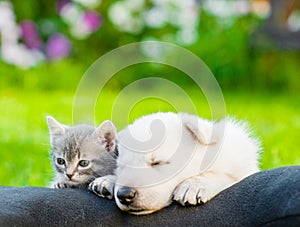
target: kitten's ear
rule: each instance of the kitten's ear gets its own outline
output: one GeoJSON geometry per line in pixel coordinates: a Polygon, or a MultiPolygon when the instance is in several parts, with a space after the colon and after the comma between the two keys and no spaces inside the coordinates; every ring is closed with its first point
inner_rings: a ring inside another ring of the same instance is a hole
{"type": "Polygon", "coordinates": [[[53,145],[53,140],[54,142],[55,138],[60,136],[64,134],[66,129],[69,127],[62,124],[61,124],[51,116],[48,116],[46,117],[49,130],[50,134],[50,144],[53,145]]]}
{"type": "Polygon", "coordinates": [[[99,125],[95,130],[92,135],[100,144],[105,145],[105,148],[108,152],[113,151],[114,151],[115,147],[115,143],[116,135],[117,134],[116,129],[114,125],[111,121],[107,120],[99,125]]]}

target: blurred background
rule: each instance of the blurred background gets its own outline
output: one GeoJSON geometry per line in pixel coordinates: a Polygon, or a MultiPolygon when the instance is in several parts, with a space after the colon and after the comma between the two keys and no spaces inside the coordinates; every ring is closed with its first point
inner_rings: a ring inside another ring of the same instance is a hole
{"type": "MultiPolygon", "coordinates": [[[[24,1],[10,0],[0,1],[0,156],[1,163],[0,184],[17,186],[32,185],[46,186],[51,178],[52,172],[48,153],[50,146],[45,116],[51,114],[64,124],[72,124],[72,105],[77,86],[83,75],[93,62],[106,53],[120,46],[134,42],[149,40],[163,41],[177,44],[193,52],[207,64],[219,83],[225,97],[227,113],[248,120],[253,127],[256,135],[262,138],[263,153],[260,166],[265,169],[287,165],[300,165],[299,151],[300,119],[300,0],[137,0],[107,1],[95,0],[55,0],[46,1],[30,0],[24,1]]],[[[154,76],[172,81],[188,92],[195,101],[200,96],[193,81],[180,72],[169,67],[144,64],[125,69],[111,78],[105,86],[101,104],[96,110],[98,123],[110,118],[109,111],[115,98],[123,88],[137,79],[154,76]]],[[[131,119],[156,111],[165,111],[184,110],[185,101],[182,99],[182,108],[176,109],[166,102],[158,99],[147,99],[136,105],[131,114],[131,119]]],[[[209,119],[209,110],[201,109],[201,102],[198,108],[209,119]]],[[[114,122],[119,130],[126,126],[119,121],[114,122]]]]}

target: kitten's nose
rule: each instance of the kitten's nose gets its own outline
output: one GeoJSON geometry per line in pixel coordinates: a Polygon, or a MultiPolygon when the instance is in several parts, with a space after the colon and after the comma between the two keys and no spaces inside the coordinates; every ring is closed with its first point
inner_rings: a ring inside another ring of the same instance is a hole
{"type": "Polygon", "coordinates": [[[73,173],[70,174],[68,173],[66,174],[69,179],[71,180],[74,175],[73,173]]]}
{"type": "Polygon", "coordinates": [[[117,193],[117,196],[121,204],[126,205],[130,205],[133,201],[137,193],[138,192],[134,189],[129,187],[123,187],[119,189],[117,193]]]}

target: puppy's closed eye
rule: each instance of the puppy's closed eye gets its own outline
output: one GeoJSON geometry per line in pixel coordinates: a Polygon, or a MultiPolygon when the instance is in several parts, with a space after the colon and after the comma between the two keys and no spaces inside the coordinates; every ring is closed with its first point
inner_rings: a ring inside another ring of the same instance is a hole
{"type": "Polygon", "coordinates": [[[149,162],[149,166],[154,167],[160,165],[168,164],[171,162],[165,161],[156,160],[152,160],[149,162]]]}

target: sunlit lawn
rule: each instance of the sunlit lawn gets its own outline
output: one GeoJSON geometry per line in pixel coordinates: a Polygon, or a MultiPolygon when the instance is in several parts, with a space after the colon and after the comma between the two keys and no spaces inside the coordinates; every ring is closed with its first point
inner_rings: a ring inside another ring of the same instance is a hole
{"type": "MultiPolygon", "coordinates": [[[[44,117],[49,114],[64,124],[72,124],[72,116],[74,92],[56,92],[48,93],[8,90],[0,91],[0,158],[1,162],[0,185],[23,186],[29,185],[34,186],[46,186],[51,179],[52,173],[48,151],[50,150],[47,125],[44,117]]],[[[300,165],[300,154],[299,150],[300,144],[300,97],[286,95],[236,92],[224,93],[226,104],[227,114],[235,116],[249,121],[254,129],[256,135],[262,139],[264,149],[261,160],[261,169],[267,169],[287,165],[300,165]]],[[[127,123],[142,115],[158,111],[189,111],[186,100],[181,97],[172,96],[177,100],[176,106],[157,98],[148,98],[136,104],[129,113],[124,111],[131,103],[125,102],[132,97],[125,97],[112,109],[114,103],[118,93],[110,91],[103,94],[96,105],[95,118],[96,124],[107,118],[112,118],[118,129],[122,129],[127,123]]],[[[204,117],[210,117],[210,112],[205,101],[197,98],[198,92],[192,92],[194,101],[197,100],[197,110],[204,117]]]]}

